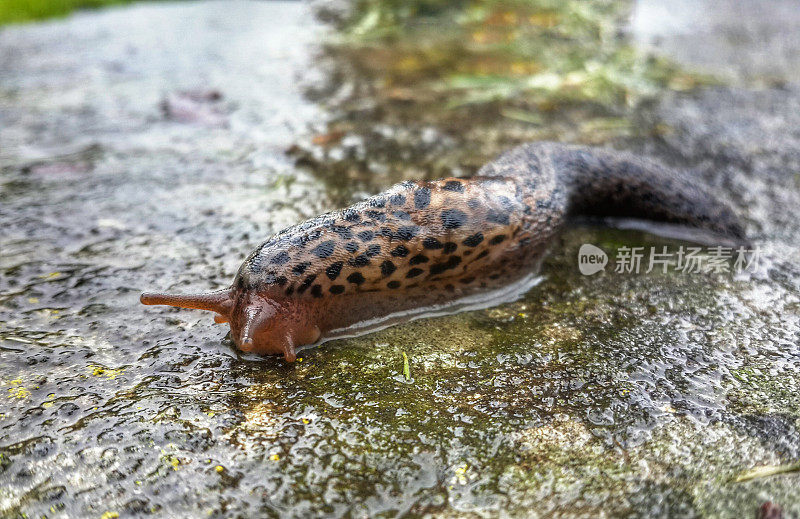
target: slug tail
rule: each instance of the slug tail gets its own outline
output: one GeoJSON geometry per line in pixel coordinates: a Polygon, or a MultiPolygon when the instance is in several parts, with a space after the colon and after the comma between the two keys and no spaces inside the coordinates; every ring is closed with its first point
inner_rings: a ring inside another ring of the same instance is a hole
{"type": "Polygon", "coordinates": [[[745,226],[731,206],[700,179],[696,173],[671,169],[659,163],[622,152],[554,143],[540,142],[521,146],[506,153],[482,168],[478,174],[484,176],[505,176],[519,179],[527,184],[529,191],[535,193],[537,208],[558,223],[565,217],[593,217],[631,219],[683,226],[707,233],[714,242],[747,245],[745,226]]]}
{"type": "Polygon", "coordinates": [[[147,305],[165,305],[183,308],[206,310],[215,312],[226,318],[229,316],[234,302],[230,288],[223,290],[201,294],[187,295],[181,295],[158,293],[143,293],[140,297],[141,303],[147,305]]]}

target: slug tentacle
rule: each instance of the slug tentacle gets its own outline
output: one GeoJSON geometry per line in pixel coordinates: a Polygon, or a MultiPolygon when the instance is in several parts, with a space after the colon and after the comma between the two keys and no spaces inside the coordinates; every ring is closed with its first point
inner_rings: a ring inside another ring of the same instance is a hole
{"type": "Polygon", "coordinates": [[[296,348],[334,337],[348,335],[355,324],[360,332],[396,322],[421,309],[441,309],[476,296],[524,282],[541,262],[553,237],[572,216],[630,217],[682,225],[706,231],[719,239],[742,244],[745,240],[744,227],[732,209],[699,183],[694,176],[625,153],[552,143],[536,143],[517,147],[483,167],[475,177],[400,183],[384,192],[342,210],[330,212],[284,230],[267,240],[244,261],[230,289],[192,296],[142,294],[142,302],[215,311],[215,322],[230,322],[232,340],[245,352],[281,354],[290,362],[296,359],[296,348]]]}
{"type": "Polygon", "coordinates": [[[159,293],[144,293],[139,297],[142,304],[149,305],[165,305],[191,309],[196,309],[213,311],[226,317],[233,308],[233,301],[231,289],[225,289],[218,291],[200,294],[186,295],[182,295],[159,293]]]}
{"type": "Polygon", "coordinates": [[[254,339],[262,332],[266,325],[269,318],[273,316],[274,312],[265,311],[262,305],[248,305],[242,312],[244,315],[244,321],[241,326],[241,331],[239,335],[238,343],[241,349],[245,351],[250,351],[254,349],[254,339]]]}

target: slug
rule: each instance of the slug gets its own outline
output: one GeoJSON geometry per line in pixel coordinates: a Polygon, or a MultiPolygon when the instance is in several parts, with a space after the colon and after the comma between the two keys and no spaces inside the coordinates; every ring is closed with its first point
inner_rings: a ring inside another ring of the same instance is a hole
{"type": "Polygon", "coordinates": [[[448,178],[435,181],[406,181],[350,207],[322,215],[279,232],[253,251],[241,266],[230,288],[198,295],[141,294],[141,303],[216,311],[215,322],[229,323],[233,342],[243,351],[265,354],[282,354],[289,363],[295,360],[297,348],[341,335],[357,325],[369,330],[420,309],[441,308],[467,298],[521,283],[538,266],[552,238],[571,216],[595,216],[636,218],[693,227],[733,242],[744,243],[744,228],[732,210],[689,175],[625,153],[553,143],[534,143],[514,148],[485,166],[473,178],[448,178]]]}

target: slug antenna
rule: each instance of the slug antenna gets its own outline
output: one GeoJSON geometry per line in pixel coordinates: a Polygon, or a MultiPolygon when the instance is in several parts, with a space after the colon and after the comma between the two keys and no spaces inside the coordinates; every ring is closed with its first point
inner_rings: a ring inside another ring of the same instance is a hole
{"type": "Polygon", "coordinates": [[[295,362],[296,358],[296,352],[295,348],[294,343],[291,337],[287,335],[285,340],[284,347],[284,357],[287,362],[295,362]]]}
{"type": "Polygon", "coordinates": [[[183,308],[194,309],[207,310],[215,312],[225,317],[229,316],[234,303],[230,289],[223,290],[201,294],[187,295],[174,295],[159,293],[143,293],[140,298],[141,303],[148,305],[165,305],[183,308]]]}
{"type": "Polygon", "coordinates": [[[261,305],[248,306],[244,311],[244,322],[242,326],[239,341],[239,347],[244,351],[251,351],[254,347],[254,338],[265,326],[269,318],[274,315],[274,311],[270,312],[261,305]]]}

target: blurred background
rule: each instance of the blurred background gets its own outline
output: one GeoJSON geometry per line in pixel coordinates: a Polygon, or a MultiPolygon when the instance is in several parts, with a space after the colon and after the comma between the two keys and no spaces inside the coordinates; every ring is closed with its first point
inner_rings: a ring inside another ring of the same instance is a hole
{"type": "Polygon", "coordinates": [[[362,0],[319,2],[164,2],[0,0],[0,515],[10,517],[242,516],[309,517],[669,517],[800,516],[800,296],[800,227],[794,211],[800,204],[800,4],[795,0],[453,0],[362,0]],[[510,146],[540,139],[619,148],[691,170],[739,212],[763,254],[763,269],[747,275],[659,273],[581,276],[575,260],[579,245],[677,247],[689,244],[641,232],[585,226],[571,227],[557,240],[541,271],[542,281],[520,300],[481,311],[408,323],[360,338],[335,341],[305,352],[297,364],[240,354],[209,317],[198,312],[140,306],[137,295],[147,288],[189,293],[228,286],[244,256],[274,232],[407,179],[467,176],[510,146]]]}

